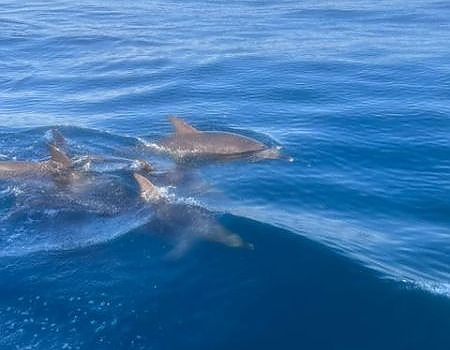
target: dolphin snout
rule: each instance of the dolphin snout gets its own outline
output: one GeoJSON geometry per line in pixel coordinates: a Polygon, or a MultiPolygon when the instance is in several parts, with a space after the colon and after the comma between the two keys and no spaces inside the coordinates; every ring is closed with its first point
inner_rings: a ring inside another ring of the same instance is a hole
{"type": "Polygon", "coordinates": [[[230,233],[224,238],[223,243],[229,247],[236,248],[243,248],[253,250],[255,246],[251,243],[245,242],[239,235],[232,233],[230,233]]]}
{"type": "Polygon", "coordinates": [[[245,246],[244,245],[244,242],[241,237],[236,234],[229,234],[226,239],[225,244],[229,246],[230,247],[236,247],[236,248],[245,246]]]}
{"type": "Polygon", "coordinates": [[[263,151],[257,153],[258,158],[261,159],[280,159],[285,160],[289,162],[294,162],[294,158],[283,153],[282,151],[282,147],[280,146],[277,146],[269,148],[263,150],[263,151]]]}

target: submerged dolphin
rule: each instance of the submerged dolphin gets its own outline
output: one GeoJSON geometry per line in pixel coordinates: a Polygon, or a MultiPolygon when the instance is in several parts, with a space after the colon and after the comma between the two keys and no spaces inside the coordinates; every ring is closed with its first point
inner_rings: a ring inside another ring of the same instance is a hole
{"type": "Polygon", "coordinates": [[[50,144],[49,149],[51,156],[50,160],[36,162],[26,161],[0,161],[0,179],[6,179],[31,176],[46,176],[50,175],[54,176],[63,175],[69,175],[68,171],[72,168],[72,162],[68,156],[57,147],[54,145],[50,144]]]}
{"type": "Polygon", "coordinates": [[[175,133],[159,142],[159,147],[164,151],[170,153],[179,159],[194,157],[211,157],[230,158],[246,156],[255,156],[259,158],[275,159],[280,157],[279,148],[271,148],[258,141],[248,137],[233,133],[228,132],[208,131],[200,131],[187,123],[178,117],[170,117],[169,119],[175,129],[175,133]]]}
{"type": "Polygon", "coordinates": [[[154,213],[152,223],[155,224],[157,229],[164,232],[171,231],[182,231],[178,244],[170,254],[172,256],[178,257],[188,249],[195,240],[205,240],[220,243],[230,247],[245,247],[252,248],[253,246],[243,241],[239,235],[230,232],[215,220],[212,213],[205,209],[199,206],[179,203],[172,203],[162,195],[161,189],[157,187],[146,178],[138,173],[134,173],[134,177],[138,184],[140,189],[140,195],[143,200],[153,205],[154,213]]]}

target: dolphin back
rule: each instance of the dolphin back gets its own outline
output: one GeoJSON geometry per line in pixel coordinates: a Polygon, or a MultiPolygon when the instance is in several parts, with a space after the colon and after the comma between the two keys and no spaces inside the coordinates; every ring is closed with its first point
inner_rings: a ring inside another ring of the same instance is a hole
{"type": "Polygon", "coordinates": [[[36,173],[41,172],[42,168],[41,164],[37,162],[17,161],[0,161],[0,179],[4,179],[36,173]]]}

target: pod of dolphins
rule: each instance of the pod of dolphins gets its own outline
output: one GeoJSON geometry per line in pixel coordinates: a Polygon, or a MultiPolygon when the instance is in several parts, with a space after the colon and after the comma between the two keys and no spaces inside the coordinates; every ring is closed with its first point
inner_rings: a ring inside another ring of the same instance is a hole
{"type": "MultiPolygon", "coordinates": [[[[182,228],[185,233],[177,240],[177,244],[169,254],[176,257],[180,256],[197,240],[204,240],[220,243],[230,247],[242,247],[253,248],[252,244],[246,242],[237,234],[230,232],[215,219],[213,214],[201,206],[189,204],[183,204],[169,200],[162,189],[153,184],[146,175],[154,176],[154,167],[145,160],[137,160],[133,169],[133,176],[139,188],[140,200],[152,209],[152,217],[162,231],[182,228]]],[[[200,131],[176,116],[168,118],[174,127],[174,133],[158,142],[158,148],[161,152],[171,155],[178,163],[190,160],[229,159],[241,158],[262,159],[272,159],[283,158],[278,147],[270,147],[254,139],[236,133],[212,131],[200,131]]],[[[58,130],[53,130],[53,142],[48,145],[50,156],[49,160],[36,162],[28,161],[0,161],[0,179],[26,180],[28,178],[45,177],[51,179],[59,187],[69,186],[82,177],[84,172],[88,172],[77,167],[73,160],[69,158],[63,150],[66,143],[62,134],[58,130]]]]}

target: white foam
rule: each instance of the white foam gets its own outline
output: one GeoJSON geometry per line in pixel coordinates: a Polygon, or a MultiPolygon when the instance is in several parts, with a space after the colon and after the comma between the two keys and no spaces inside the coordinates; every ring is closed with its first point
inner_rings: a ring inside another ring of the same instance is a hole
{"type": "Polygon", "coordinates": [[[12,194],[16,196],[21,194],[24,193],[24,190],[20,188],[20,187],[16,185],[17,186],[7,186],[5,189],[1,190],[0,189],[0,194],[5,195],[7,195],[12,194]]]}
{"type": "Polygon", "coordinates": [[[198,200],[193,197],[183,197],[175,196],[177,195],[173,192],[176,188],[176,186],[160,186],[162,187],[157,187],[159,192],[160,196],[167,200],[168,202],[176,204],[184,204],[194,206],[201,206],[201,204],[198,200]]]}
{"type": "Polygon", "coordinates": [[[409,281],[414,287],[422,289],[437,295],[442,295],[450,298],[450,283],[443,282],[439,282],[423,280],[418,280],[420,281],[409,281]]]}
{"type": "Polygon", "coordinates": [[[172,202],[176,203],[188,205],[193,206],[200,206],[204,207],[200,201],[195,198],[191,197],[178,197],[172,202]]]}
{"type": "Polygon", "coordinates": [[[146,147],[154,149],[158,151],[165,151],[165,148],[161,146],[156,143],[152,142],[150,142],[140,137],[135,138],[142,144],[146,147]]]}

